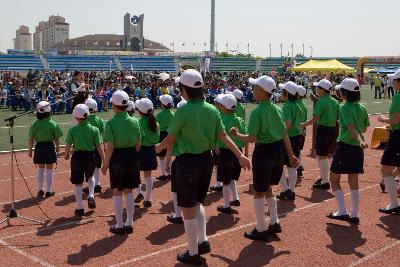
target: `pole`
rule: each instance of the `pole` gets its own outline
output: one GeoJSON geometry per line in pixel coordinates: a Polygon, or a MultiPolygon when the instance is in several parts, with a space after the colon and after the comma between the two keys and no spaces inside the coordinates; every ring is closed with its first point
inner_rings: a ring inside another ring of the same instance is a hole
{"type": "Polygon", "coordinates": [[[281,59],[283,56],[283,43],[280,44],[281,52],[281,59]]]}
{"type": "Polygon", "coordinates": [[[216,50],[215,47],[215,0],[211,0],[211,23],[210,40],[210,51],[213,52],[216,50]]]}
{"type": "Polygon", "coordinates": [[[272,50],[271,46],[272,46],[270,42],[269,45],[269,49],[270,55],[270,59],[272,59],[272,50]]]}
{"type": "Polygon", "coordinates": [[[250,51],[249,50],[250,45],[249,42],[247,46],[248,50],[248,53],[246,54],[250,55],[250,51]]]}
{"type": "Polygon", "coordinates": [[[305,45],[303,42],[302,48],[303,46],[302,54],[305,58],[305,45]]]}
{"type": "Polygon", "coordinates": [[[293,48],[294,50],[294,45],[292,42],[291,47],[291,54],[293,59],[294,53],[293,48]]]}

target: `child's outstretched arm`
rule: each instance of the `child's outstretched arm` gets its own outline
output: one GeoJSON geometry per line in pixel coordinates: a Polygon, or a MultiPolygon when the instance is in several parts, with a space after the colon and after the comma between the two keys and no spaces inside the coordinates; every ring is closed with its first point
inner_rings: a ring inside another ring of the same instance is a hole
{"type": "Polygon", "coordinates": [[[310,125],[312,125],[318,122],[319,118],[318,117],[314,115],[312,118],[305,122],[300,124],[301,129],[302,128],[305,128],[310,125]]]}
{"type": "Polygon", "coordinates": [[[231,128],[230,131],[230,133],[234,135],[236,137],[242,141],[246,143],[252,143],[256,142],[256,137],[255,135],[245,134],[240,133],[238,129],[236,128],[231,128]]]}
{"type": "Polygon", "coordinates": [[[283,138],[283,140],[285,147],[291,166],[296,167],[298,163],[298,159],[294,156],[291,144],[288,136],[286,130],[285,130],[283,138]]]}
{"type": "Polygon", "coordinates": [[[113,153],[114,148],[114,144],[113,143],[109,141],[106,146],[106,152],[104,158],[104,163],[102,167],[102,172],[104,175],[106,174],[109,167],[109,163],[112,155],[113,153]]]}
{"type": "Polygon", "coordinates": [[[160,143],[156,145],[155,144],[155,149],[157,153],[160,153],[162,150],[167,149],[169,148],[167,147],[172,147],[176,140],[176,137],[172,135],[168,134],[168,136],[160,143]]]}
{"type": "Polygon", "coordinates": [[[55,138],[54,143],[55,141],[56,149],[57,154],[60,150],[60,139],[59,138],[55,138]]]}
{"type": "Polygon", "coordinates": [[[96,144],[96,149],[100,156],[102,161],[104,162],[104,155],[102,147],[102,144],[98,144],[97,146],[96,144]]]}
{"type": "Polygon", "coordinates": [[[69,144],[67,144],[65,148],[65,154],[64,156],[66,160],[69,160],[70,156],[71,149],[71,145],[69,144]]]}

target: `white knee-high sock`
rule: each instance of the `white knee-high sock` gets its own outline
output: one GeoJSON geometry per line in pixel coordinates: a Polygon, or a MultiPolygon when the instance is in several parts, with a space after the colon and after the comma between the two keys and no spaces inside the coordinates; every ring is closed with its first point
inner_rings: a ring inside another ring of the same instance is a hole
{"type": "Polygon", "coordinates": [[[297,180],[297,172],[296,168],[292,168],[288,167],[288,173],[289,189],[293,192],[294,192],[297,180]]]}
{"type": "Polygon", "coordinates": [[[334,213],[336,216],[345,215],[347,214],[347,212],[345,204],[344,194],[342,190],[336,190],[338,191],[334,191],[333,193],[335,197],[336,201],[338,205],[338,212],[334,213]]]}
{"type": "Polygon", "coordinates": [[[77,209],[83,209],[82,196],[82,186],[75,185],[75,194],[77,205],[77,209]]]}
{"type": "Polygon", "coordinates": [[[254,199],[254,204],[256,219],[256,228],[258,232],[262,232],[266,230],[267,230],[267,225],[265,219],[265,202],[264,198],[257,198],[259,199],[254,199]]]}
{"type": "Polygon", "coordinates": [[[214,186],[218,187],[222,187],[223,186],[223,182],[217,181],[216,185],[214,186]]]}
{"type": "Polygon", "coordinates": [[[163,176],[167,173],[165,172],[166,166],[166,161],[165,159],[161,159],[159,160],[160,164],[161,174],[163,176]]]}
{"type": "Polygon", "coordinates": [[[196,207],[197,209],[196,215],[197,225],[197,235],[198,243],[200,244],[203,242],[208,240],[206,233],[206,217],[204,208],[201,203],[196,207]]]}
{"type": "Polygon", "coordinates": [[[134,208],[134,201],[133,194],[131,193],[127,193],[126,195],[125,193],[126,203],[126,212],[127,216],[125,224],[127,226],[132,226],[133,222],[134,208]]]}
{"type": "Polygon", "coordinates": [[[92,198],[94,197],[94,193],[95,181],[93,176],[88,179],[88,183],[89,197],[93,197],[92,198]]]}
{"type": "Polygon", "coordinates": [[[389,209],[395,208],[399,206],[399,203],[397,193],[397,184],[393,176],[387,176],[389,177],[384,177],[384,183],[386,187],[386,189],[388,193],[390,204],[386,207],[389,209]]]}
{"type": "Polygon", "coordinates": [[[197,230],[197,221],[196,219],[193,219],[189,220],[184,220],[184,225],[188,247],[189,253],[191,256],[199,254],[198,253],[198,249],[197,230]]]}
{"type": "Polygon", "coordinates": [[[140,183],[139,185],[136,189],[136,193],[137,195],[142,194],[142,188],[141,190],[142,185],[140,183]]]}
{"type": "Polygon", "coordinates": [[[230,186],[228,185],[224,185],[223,187],[223,191],[224,207],[226,208],[230,207],[230,186]]]}
{"type": "Polygon", "coordinates": [[[173,199],[173,203],[174,207],[175,215],[174,217],[176,218],[177,217],[182,217],[181,211],[181,207],[178,206],[177,195],[177,193],[173,192],[172,195],[173,199]]]}
{"type": "Polygon", "coordinates": [[[300,151],[299,158],[298,159],[299,163],[297,168],[301,166],[302,166],[302,155],[300,151]]]}
{"type": "Polygon", "coordinates": [[[323,160],[319,160],[320,170],[320,175],[322,179],[321,185],[322,184],[329,183],[329,160],[327,159],[321,159],[323,160]]]}
{"type": "Polygon", "coordinates": [[[45,169],[43,168],[38,168],[37,174],[38,176],[38,191],[42,190],[43,192],[44,188],[44,184],[43,186],[44,181],[44,177],[45,169]]]}
{"type": "Polygon", "coordinates": [[[46,169],[46,192],[52,192],[52,188],[53,174],[53,169],[46,169]]]}
{"type": "Polygon", "coordinates": [[[95,168],[94,175],[95,186],[101,185],[100,184],[100,175],[101,175],[100,173],[101,169],[99,168],[95,168]]]}
{"type": "Polygon", "coordinates": [[[151,198],[153,186],[153,182],[152,177],[145,177],[146,191],[145,197],[145,201],[151,201],[151,198]]]}
{"type": "Polygon", "coordinates": [[[352,209],[350,215],[350,217],[358,217],[358,213],[360,198],[360,194],[358,189],[356,190],[350,190],[350,192],[352,203],[351,201],[352,209]]]}
{"type": "Polygon", "coordinates": [[[280,183],[282,187],[282,192],[284,192],[288,190],[289,188],[285,173],[286,172],[282,172],[282,177],[281,175],[280,183]]]}
{"type": "Polygon", "coordinates": [[[122,228],[123,226],[123,209],[122,196],[114,196],[113,198],[114,206],[114,210],[116,221],[116,227],[118,228],[122,228]]]}
{"type": "Polygon", "coordinates": [[[274,197],[269,197],[271,198],[266,198],[266,201],[268,206],[270,218],[270,224],[272,225],[278,223],[279,223],[277,208],[277,199],[274,197]]]}
{"type": "Polygon", "coordinates": [[[233,200],[239,200],[237,188],[236,181],[234,180],[232,180],[230,184],[230,190],[232,194],[233,200]]]}

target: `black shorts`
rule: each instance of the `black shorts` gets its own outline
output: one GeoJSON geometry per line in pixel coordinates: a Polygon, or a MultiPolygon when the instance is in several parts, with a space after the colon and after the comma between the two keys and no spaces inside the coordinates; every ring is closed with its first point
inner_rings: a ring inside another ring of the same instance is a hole
{"type": "Polygon", "coordinates": [[[260,143],[255,145],[252,158],[253,172],[253,180],[254,190],[257,192],[267,192],[269,187],[269,186],[278,184],[282,175],[284,162],[286,153],[283,140],[268,144],[264,144],[260,143]]]}
{"type": "Polygon", "coordinates": [[[184,154],[180,156],[175,160],[177,165],[176,168],[176,187],[178,203],[180,207],[188,208],[195,207],[199,203],[203,203],[206,198],[212,174],[213,167],[212,160],[212,156],[210,151],[207,151],[201,154],[184,154]]]}
{"type": "Polygon", "coordinates": [[[363,149],[359,146],[346,144],[338,141],[337,146],[332,162],[330,169],[331,173],[342,174],[359,174],[364,173],[363,164],[364,166],[364,156],[363,149]]]}
{"type": "MultiPolygon", "coordinates": [[[[304,136],[303,135],[300,135],[292,137],[289,138],[294,156],[299,157],[302,145],[302,136],[304,139],[304,136]]],[[[285,165],[289,167],[291,167],[287,153],[285,153],[285,165]]]]}
{"type": "Polygon", "coordinates": [[[218,154],[214,151],[212,151],[212,159],[213,165],[217,166],[219,162],[219,155],[216,155],[218,154]]]}
{"type": "Polygon", "coordinates": [[[99,152],[98,154],[97,148],[94,152],[94,156],[95,166],[97,168],[101,168],[102,164],[102,162],[99,152]]]}
{"type": "Polygon", "coordinates": [[[381,164],[383,165],[400,167],[400,130],[392,130],[390,133],[388,142],[387,143],[386,147],[381,160],[381,164]]]}
{"type": "Polygon", "coordinates": [[[300,150],[301,152],[304,148],[304,146],[306,138],[303,134],[301,134],[300,139],[301,139],[300,144],[300,150]]]}
{"type": "Polygon", "coordinates": [[[151,171],[156,170],[158,165],[157,160],[156,154],[154,146],[141,146],[141,148],[139,152],[139,165],[140,171],[151,171]]]}
{"type": "MultiPolygon", "coordinates": [[[[161,131],[160,134],[159,142],[161,143],[168,135],[168,132],[166,131],[161,131]]],[[[159,157],[165,157],[167,152],[167,149],[162,150],[160,153],[155,154],[159,157]]]]}
{"type": "Polygon", "coordinates": [[[75,185],[81,184],[85,181],[87,182],[89,178],[93,176],[95,168],[95,164],[94,153],[93,151],[74,151],[72,155],[71,162],[71,173],[70,182],[75,185]]]}
{"type": "Polygon", "coordinates": [[[219,162],[217,172],[218,172],[217,181],[221,182],[225,185],[226,185],[230,184],[232,180],[238,181],[241,171],[241,167],[239,161],[232,151],[228,149],[221,148],[220,151],[219,158],[219,162]]]}
{"type": "Polygon", "coordinates": [[[140,183],[140,173],[138,165],[138,154],[135,148],[124,148],[122,149],[114,149],[110,162],[109,168],[110,172],[110,185],[112,189],[117,189],[121,191],[125,189],[134,189],[138,187],[140,183]]]}
{"type": "Polygon", "coordinates": [[[55,149],[55,146],[53,142],[38,142],[37,144],[36,142],[33,160],[34,164],[53,164],[57,162],[57,157],[55,149]]]}
{"type": "Polygon", "coordinates": [[[319,125],[318,125],[317,129],[316,138],[316,142],[315,147],[316,151],[316,155],[321,156],[328,156],[330,147],[332,144],[332,142],[335,142],[336,131],[336,127],[330,127],[319,125]]]}
{"type": "Polygon", "coordinates": [[[177,156],[173,162],[172,161],[171,168],[171,180],[170,178],[171,186],[171,192],[175,193],[177,192],[176,187],[176,174],[177,170],[176,168],[177,164],[176,163],[178,158],[177,156]]]}

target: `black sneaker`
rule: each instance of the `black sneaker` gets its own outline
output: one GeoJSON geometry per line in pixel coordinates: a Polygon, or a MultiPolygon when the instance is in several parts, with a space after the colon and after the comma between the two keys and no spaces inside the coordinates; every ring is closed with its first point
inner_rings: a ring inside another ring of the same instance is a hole
{"type": "Polygon", "coordinates": [[[268,241],[268,231],[266,230],[262,232],[257,231],[257,229],[255,228],[250,232],[246,232],[244,233],[244,237],[245,237],[252,240],[264,241],[268,241]]]}
{"type": "Polygon", "coordinates": [[[86,187],[82,189],[82,192],[88,194],[89,193],[89,189],[90,188],[86,187]]]}
{"type": "Polygon", "coordinates": [[[38,197],[42,198],[44,195],[44,191],[43,190],[39,190],[37,193],[37,197],[38,197]]]}
{"type": "Polygon", "coordinates": [[[288,200],[294,201],[296,196],[294,192],[290,190],[290,194],[288,200]]]}
{"type": "Polygon", "coordinates": [[[102,192],[102,188],[101,185],[96,185],[94,188],[94,193],[101,193],[102,192]]]}
{"type": "Polygon", "coordinates": [[[382,192],[383,194],[385,191],[385,187],[386,189],[384,182],[382,182],[379,184],[382,192]]]}
{"type": "Polygon", "coordinates": [[[126,232],[125,233],[125,229],[124,227],[118,228],[117,229],[116,225],[112,225],[111,227],[110,225],[109,232],[110,232],[114,234],[120,235],[124,235],[126,232]]]}
{"type": "Polygon", "coordinates": [[[330,185],[328,181],[328,183],[321,184],[323,183],[315,184],[314,183],[313,188],[318,189],[328,190],[330,189],[330,185]]]}
{"type": "Polygon", "coordinates": [[[235,201],[231,201],[230,204],[232,206],[236,206],[237,207],[241,205],[239,204],[241,204],[239,200],[233,200],[235,201]]]}
{"type": "Polygon", "coordinates": [[[196,265],[197,266],[202,264],[202,260],[200,256],[200,254],[197,254],[192,256],[190,255],[188,249],[187,251],[183,253],[179,253],[177,256],[177,260],[180,262],[185,263],[192,265],[196,265]]]}
{"type": "Polygon", "coordinates": [[[124,225],[123,228],[126,234],[132,234],[133,232],[133,226],[129,225],[131,226],[124,225]]]}
{"type": "Polygon", "coordinates": [[[297,174],[299,177],[303,177],[304,166],[303,168],[303,166],[299,166],[297,169],[297,174]]]}
{"type": "Polygon", "coordinates": [[[152,206],[152,202],[150,201],[144,201],[143,204],[143,206],[148,208],[152,206]]]}
{"type": "Polygon", "coordinates": [[[211,252],[211,250],[210,245],[208,241],[204,241],[200,244],[198,244],[198,253],[201,255],[206,254],[211,252]]]}
{"type": "Polygon", "coordinates": [[[51,191],[52,192],[46,192],[45,195],[46,198],[51,197],[55,195],[55,192],[51,191]]]}
{"type": "Polygon", "coordinates": [[[267,231],[269,235],[270,234],[273,234],[282,233],[282,229],[280,224],[278,223],[276,223],[272,225],[270,224],[267,231]]]}
{"type": "Polygon", "coordinates": [[[360,225],[359,224],[360,221],[358,217],[349,217],[348,219],[348,223],[349,222],[352,224],[360,225]]]}
{"type": "Polygon", "coordinates": [[[224,207],[223,205],[219,205],[218,207],[217,205],[217,211],[222,213],[231,214],[232,212],[232,208],[230,207],[224,207]]]}
{"type": "Polygon", "coordinates": [[[167,221],[174,224],[182,224],[183,222],[183,221],[182,217],[175,217],[175,215],[173,214],[171,214],[167,216],[167,221]]]}
{"type": "Polygon", "coordinates": [[[319,179],[315,181],[312,187],[313,188],[316,186],[320,185],[322,181],[322,178],[319,178],[319,179]]]}
{"type": "Polygon", "coordinates": [[[162,181],[168,180],[167,176],[166,175],[162,175],[158,177],[155,179],[162,181]]]}
{"type": "Polygon", "coordinates": [[[80,217],[84,216],[84,209],[75,209],[74,213],[76,217],[77,216],[80,217]]]}
{"type": "Polygon", "coordinates": [[[214,185],[210,187],[210,190],[214,192],[222,192],[223,188],[223,186],[216,186],[214,185]]]}
{"type": "Polygon", "coordinates": [[[340,215],[335,215],[332,213],[331,213],[327,215],[327,218],[334,219],[334,220],[349,221],[349,216],[348,214],[340,215]]]}
{"type": "Polygon", "coordinates": [[[379,212],[386,214],[400,214],[400,206],[398,206],[398,207],[390,209],[385,208],[381,208],[380,207],[379,212]]]}
{"type": "Polygon", "coordinates": [[[139,203],[143,201],[144,199],[144,197],[142,193],[141,193],[137,195],[134,201],[135,203],[139,203]]]}
{"type": "Polygon", "coordinates": [[[89,197],[88,200],[88,207],[91,209],[95,209],[96,207],[96,203],[94,198],[93,197],[89,197]]]}

